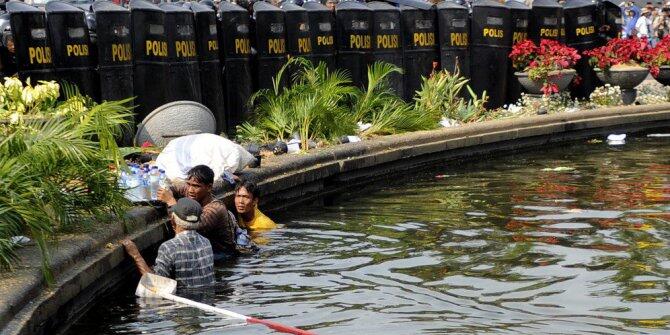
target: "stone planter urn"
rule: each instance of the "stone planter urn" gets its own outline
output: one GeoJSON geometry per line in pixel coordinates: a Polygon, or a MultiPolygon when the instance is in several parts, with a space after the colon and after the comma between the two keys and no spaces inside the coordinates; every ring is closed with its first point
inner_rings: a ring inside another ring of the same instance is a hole
{"type": "MultiPolygon", "coordinates": [[[[556,84],[560,93],[564,91],[569,85],[576,73],[575,69],[563,69],[565,70],[550,71],[547,80],[547,82],[556,84]]],[[[542,95],[543,81],[535,81],[530,79],[528,72],[515,72],[515,75],[521,85],[529,94],[536,95],[542,95]]]]}
{"type": "Polygon", "coordinates": [[[647,76],[649,72],[648,68],[640,66],[622,65],[616,65],[611,67],[606,72],[599,69],[595,69],[596,75],[600,80],[613,86],[619,86],[621,90],[622,100],[625,105],[632,104],[636,98],[636,91],[635,87],[641,83],[647,76]]]}
{"type": "Polygon", "coordinates": [[[657,77],[655,77],[656,80],[663,85],[666,86],[670,85],[670,66],[666,65],[660,66],[659,73],[657,77]]]}

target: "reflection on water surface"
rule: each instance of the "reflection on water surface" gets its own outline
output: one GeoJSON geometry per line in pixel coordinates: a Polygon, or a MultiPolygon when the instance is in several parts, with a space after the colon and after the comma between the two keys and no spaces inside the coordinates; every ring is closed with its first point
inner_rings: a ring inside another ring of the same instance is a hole
{"type": "MultiPolygon", "coordinates": [[[[401,185],[361,192],[359,196],[330,207],[298,208],[286,228],[268,233],[269,243],[258,256],[242,259],[218,270],[220,285],[206,292],[183,292],[187,296],[244,314],[267,318],[329,334],[560,333],[628,334],[633,333],[670,334],[670,154],[670,138],[640,138],[619,147],[584,143],[459,166],[450,165],[401,185]]],[[[167,302],[148,302],[134,299],[131,285],[99,303],[69,331],[73,334],[219,334],[272,334],[262,326],[248,326],[167,302]]]]}

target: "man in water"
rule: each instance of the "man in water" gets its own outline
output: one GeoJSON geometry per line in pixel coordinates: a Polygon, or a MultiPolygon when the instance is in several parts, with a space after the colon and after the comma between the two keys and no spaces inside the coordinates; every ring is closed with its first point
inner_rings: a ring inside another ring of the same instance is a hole
{"type": "Polygon", "coordinates": [[[272,229],[276,227],[275,222],[265,215],[258,209],[258,205],[260,194],[259,190],[253,181],[240,181],[235,188],[235,206],[239,216],[239,225],[243,228],[251,230],[255,230],[272,229]]]}
{"type": "Polygon", "coordinates": [[[185,196],[198,202],[202,207],[202,214],[200,218],[201,224],[197,231],[211,242],[214,253],[218,256],[235,255],[236,251],[235,235],[237,227],[234,216],[227,209],[223,202],[212,195],[212,188],[214,180],[214,173],[211,168],[205,165],[199,165],[190,169],[187,175],[187,179],[185,184],[171,189],[160,189],[158,192],[158,199],[166,203],[169,208],[176,203],[175,194],[179,197],[185,196]]]}
{"type": "Polygon", "coordinates": [[[202,212],[202,208],[198,202],[189,198],[182,198],[173,205],[170,219],[175,233],[175,237],[161,244],[159,248],[153,270],[148,266],[135,244],[131,240],[125,239],[122,243],[126,251],[133,259],[141,274],[154,273],[161,276],[175,279],[180,287],[196,287],[213,284],[214,280],[213,264],[214,260],[211,243],[196,231],[200,225],[199,218],[202,212]]]}

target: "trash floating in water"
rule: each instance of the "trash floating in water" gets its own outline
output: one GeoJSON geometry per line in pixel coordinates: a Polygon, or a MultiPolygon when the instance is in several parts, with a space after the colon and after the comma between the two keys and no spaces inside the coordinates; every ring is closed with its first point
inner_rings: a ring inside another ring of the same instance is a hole
{"type": "Polygon", "coordinates": [[[626,134],[611,134],[607,136],[607,143],[610,145],[621,145],[625,144],[626,134]]]}
{"type": "Polygon", "coordinates": [[[550,168],[544,168],[540,171],[551,172],[557,172],[572,171],[575,169],[571,167],[567,167],[559,166],[560,167],[550,168]]]}
{"type": "Polygon", "coordinates": [[[670,137],[670,134],[656,133],[652,134],[648,134],[647,137],[661,138],[666,137],[670,137]]]}
{"type": "Polygon", "coordinates": [[[598,139],[592,139],[590,140],[586,143],[593,144],[598,144],[603,142],[602,140],[598,139]]]}
{"type": "Polygon", "coordinates": [[[440,179],[448,178],[450,176],[448,175],[436,175],[435,178],[440,179]]]}

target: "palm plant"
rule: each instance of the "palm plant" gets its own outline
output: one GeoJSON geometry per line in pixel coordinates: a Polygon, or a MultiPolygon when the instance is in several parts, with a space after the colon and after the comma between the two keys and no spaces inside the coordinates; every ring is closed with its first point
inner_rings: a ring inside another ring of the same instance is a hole
{"type": "Polygon", "coordinates": [[[424,130],[437,128],[441,115],[437,113],[425,113],[425,111],[413,108],[397,96],[390,87],[389,80],[394,73],[402,73],[402,69],[390,63],[377,62],[368,68],[368,84],[365,90],[358,90],[353,107],[353,111],[357,122],[369,123],[370,127],[360,133],[365,137],[400,133],[409,131],[424,130]]]}
{"type": "MultiPolygon", "coordinates": [[[[42,254],[43,270],[48,283],[53,281],[49,268],[50,258],[47,242],[56,232],[70,229],[92,219],[98,219],[113,212],[120,219],[127,202],[117,185],[116,174],[108,166],[121,163],[115,140],[122,132],[132,114],[126,106],[130,100],[97,104],[82,96],[74,89],[65,87],[66,96],[64,102],[56,102],[55,98],[46,103],[43,96],[37,95],[35,101],[9,96],[7,80],[0,88],[5,102],[26,107],[11,111],[10,122],[0,123],[0,267],[11,268],[16,259],[16,245],[11,240],[12,236],[26,234],[36,240],[42,254]]],[[[23,88],[24,92],[42,90],[46,84],[33,87],[27,86],[23,88]]],[[[57,96],[58,85],[49,83],[57,96]]],[[[49,97],[53,96],[54,92],[50,90],[49,97]]],[[[16,86],[16,81],[8,84],[16,86]]]]}
{"type": "Polygon", "coordinates": [[[461,76],[457,70],[453,73],[443,70],[423,79],[421,90],[416,94],[414,109],[424,114],[428,115],[444,117],[466,123],[480,121],[485,118],[487,111],[484,106],[488,98],[485,91],[480,99],[467,84],[469,80],[461,76]],[[469,97],[466,101],[463,92],[466,87],[469,97]]]}
{"type": "Polygon", "coordinates": [[[272,90],[260,90],[252,96],[250,103],[255,106],[255,114],[251,121],[245,123],[238,128],[238,138],[245,140],[262,140],[266,141],[272,138],[280,140],[290,139],[297,134],[300,138],[302,147],[307,150],[309,140],[322,139],[331,140],[347,134],[353,133],[355,126],[354,119],[345,107],[345,102],[354,92],[346,75],[340,71],[329,72],[324,62],[316,66],[301,58],[292,58],[282,68],[274,79],[272,90]],[[281,87],[282,77],[290,66],[299,69],[289,87],[281,87]]]}

